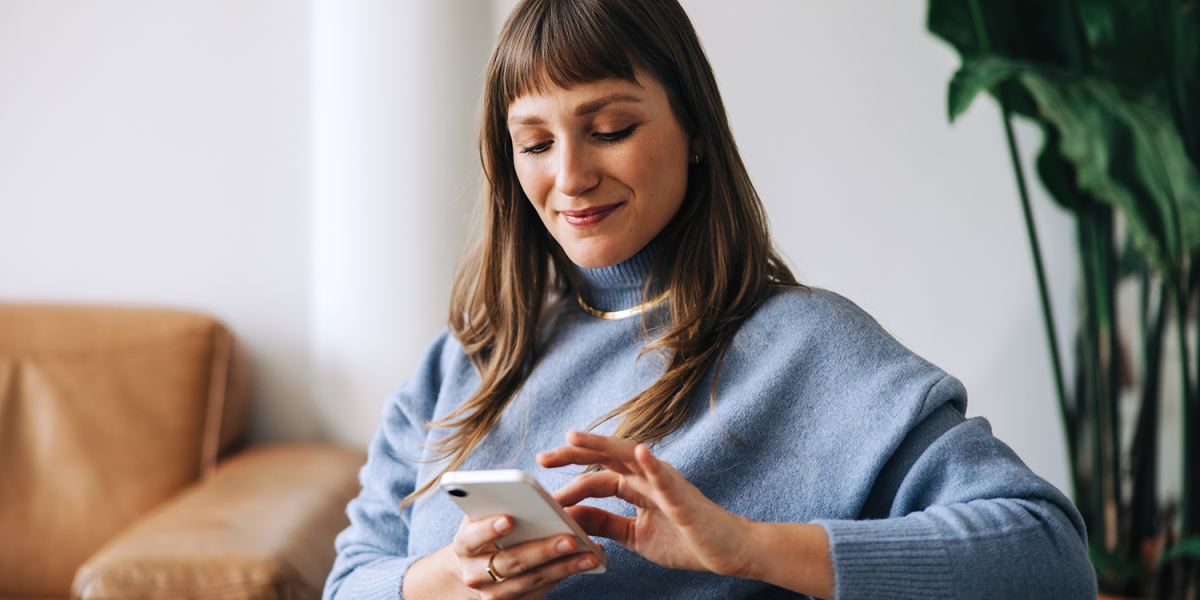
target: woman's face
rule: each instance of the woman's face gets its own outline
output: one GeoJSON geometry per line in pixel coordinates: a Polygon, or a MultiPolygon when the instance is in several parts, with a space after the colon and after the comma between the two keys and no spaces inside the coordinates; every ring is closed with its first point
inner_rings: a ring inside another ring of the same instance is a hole
{"type": "Polygon", "coordinates": [[[508,109],[508,126],[513,145],[515,169],[521,185],[548,230],[576,265],[586,268],[605,267],[620,263],[637,253],[665,227],[680,207],[686,191],[691,144],[674,115],[663,87],[652,77],[639,71],[636,78],[644,85],[614,78],[517,98],[508,109]]]}

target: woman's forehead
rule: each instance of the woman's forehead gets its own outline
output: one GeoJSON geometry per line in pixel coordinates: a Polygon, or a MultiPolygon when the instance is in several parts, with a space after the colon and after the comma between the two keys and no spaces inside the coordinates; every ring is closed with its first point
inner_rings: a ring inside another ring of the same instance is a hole
{"type": "Polygon", "coordinates": [[[555,85],[545,90],[531,91],[517,98],[508,105],[508,125],[521,125],[540,124],[547,113],[581,116],[597,113],[605,107],[642,104],[647,107],[665,99],[665,92],[653,78],[643,78],[645,85],[625,79],[609,78],[586,83],[575,84],[565,88],[555,85]]]}

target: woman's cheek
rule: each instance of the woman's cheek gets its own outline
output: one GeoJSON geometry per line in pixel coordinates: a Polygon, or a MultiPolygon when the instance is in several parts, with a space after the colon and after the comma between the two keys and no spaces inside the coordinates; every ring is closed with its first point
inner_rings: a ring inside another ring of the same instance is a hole
{"type": "Polygon", "coordinates": [[[537,179],[529,166],[518,163],[515,166],[515,171],[521,188],[525,195],[534,205],[540,209],[544,204],[544,200],[538,190],[537,179]]]}

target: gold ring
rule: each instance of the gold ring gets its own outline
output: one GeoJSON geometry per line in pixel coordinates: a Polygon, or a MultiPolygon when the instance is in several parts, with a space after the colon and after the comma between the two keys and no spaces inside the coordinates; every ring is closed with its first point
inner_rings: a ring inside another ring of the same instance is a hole
{"type": "Polygon", "coordinates": [[[498,583],[503,581],[507,578],[499,576],[494,570],[493,565],[494,557],[499,553],[495,553],[491,555],[486,571],[492,579],[494,583],[498,583]]]}

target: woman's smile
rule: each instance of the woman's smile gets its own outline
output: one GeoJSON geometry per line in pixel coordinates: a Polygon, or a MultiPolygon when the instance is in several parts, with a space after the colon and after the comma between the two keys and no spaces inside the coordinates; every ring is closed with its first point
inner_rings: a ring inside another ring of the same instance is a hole
{"type": "Polygon", "coordinates": [[[580,229],[588,228],[597,225],[624,204],[622,203],[614,203],[612,204],[573,210],[562,210],[558,211],[570,226],[580,229]]]}

